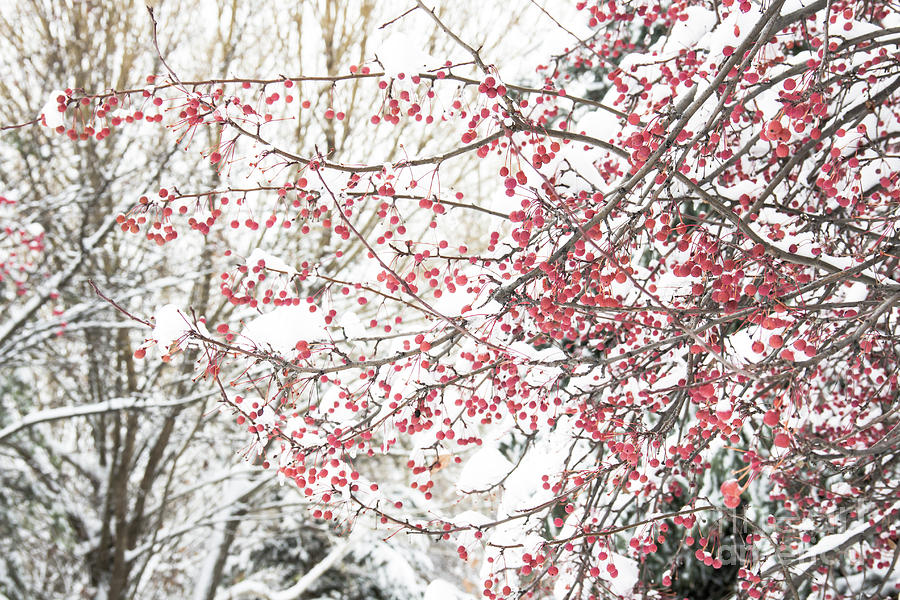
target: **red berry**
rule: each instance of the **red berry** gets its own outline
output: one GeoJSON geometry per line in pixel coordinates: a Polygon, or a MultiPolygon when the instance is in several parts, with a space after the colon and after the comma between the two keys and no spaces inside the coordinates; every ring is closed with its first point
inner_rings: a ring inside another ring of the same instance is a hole
{"type": "Polygon", "coordinates": [[[741,487],[739,483],[736,479],[729,479],[722,483],[720,489],[723,495],[728,496],[739,496],[741,492],[741,487]]]}
{"type": "Polygon", "coordinates": [[[782,448],[786,448],[790,446],[790,436],[784,432],[780,432],[775,435],[774,440],[774,446],[782,448]]]}

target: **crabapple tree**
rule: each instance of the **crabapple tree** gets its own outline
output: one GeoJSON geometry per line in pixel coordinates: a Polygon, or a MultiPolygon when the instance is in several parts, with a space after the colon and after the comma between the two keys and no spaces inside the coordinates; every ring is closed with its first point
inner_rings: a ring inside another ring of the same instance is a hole
{"type": "Polygon", "coordinates": [[[232,266],[219,274],[218,291],[236,309],[230,319],[210,319],[186,306],[167,305],[152,318],[123,313],[152,327],[136,357],[174,362],[189,346],[198,349],[197,375],[220,393],[220,410],[245,428],[267,467],[309,499],[314,518],[443,541],[480,572],[478,593],[489,598],[579,598],[691,596],[697,569],[730,569],[723,594],[744,598],[838,598],[898,593],[898,349],[900,158],[900,7],[884,0],[600,2],[547,3],[533,32],[554,41],[512,52],[500,42],[489,48],[453,8],[416,0],[384,24],[382,41],[353,60],[309,72],[188,80],[166,66],[140,86],[108,91],[65,90],[54,105],[57,132],[78,139],[149,121],[170,129],[186,145],[197,132],[214,132],[189,147],[218,169],[222,185],[189,190],[174,179],[117,216],[119,227],[158,244],[188,245],[213,235],[232,266]],[[306,110],[318,125],[296,135],[295,122],[306,110]],[[399,456],[403,467],[387,473],[376,465],[399,456]]]}

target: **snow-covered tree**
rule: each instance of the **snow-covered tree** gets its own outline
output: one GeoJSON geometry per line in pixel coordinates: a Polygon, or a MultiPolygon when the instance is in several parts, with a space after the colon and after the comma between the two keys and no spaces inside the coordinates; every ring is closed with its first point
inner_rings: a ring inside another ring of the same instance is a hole
{"type": "MultiPolygon", "coordinates": [[[[171,20],[151,19],[160,65],[143,86],[69,87],[45,108],[42,124],[75,141],[157,122],[216,171],[214,184],[162,169],[161,184],[115,216],[119,229],[166,249],[211,247],[218,297],[231,310],[215,312],[197,302],[169,303],[152,313],[122,308],[115,294],[106,296],[126,320],[146,326],[136,359],[190,372],[245,432],[259,463],[295,491],[322,526],[366,531],[378,526],[384,539],[442,542],[479,574],[473,593],[490,598],[709,597],[881,597],[897,593],[898,443],[897,324],[900,313],[897,156],[900,14],[890,2],[692,2],[426,3],[395,4],[376,27],[309,35],[307,9],[322,23],[354,23],[376,9],[365,2],[305,4],[270,21],[315,58],[273,53],[257,73],[221,76],[170,60],[163,42],[171,20]]],[[[249,579],[225,592],[288,598],[292,591],[249,579]]],[[[435,573],[425,597],[445,597],[467,587],[435,573]]],[[[323,560],[337,560],[350,549],[338,543],[323,560]]]]}

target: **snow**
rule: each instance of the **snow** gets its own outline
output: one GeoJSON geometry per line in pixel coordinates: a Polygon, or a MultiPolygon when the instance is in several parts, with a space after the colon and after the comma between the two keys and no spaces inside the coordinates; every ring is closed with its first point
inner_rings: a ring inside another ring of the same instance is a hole
{"type": "Polygon", "coordinates": [[[765,358],[766,353],[757,353],[752,350],[752,343],[761,339],[761,328],[757,327],[745,327],[730,335],[727,339],[734,351],[733,355],[740,359],[744,364],[754,364],[759,362],[765,358]],[[751,333],[756,330],[755,334],[751,333]]]}
{"type": "Polygon", "coordinates": [[[612,577],[606,569],[600,569],[600,577],[609,582],[609,586],[612,592],[621,597],[630,597],[633,589],[638,582],[639,576],[639,567],[636,561],[614,552],[608,552],[609,557],[608,562],[615,566],[618,573],[616,577],[612,577]]]}
{"type": "Polygon", "coordinates": [[[443,289],[440,297],[428,301],[434,309],[441,314],[450,318],[454,318],[464,314],[462,309],[466,306],[471,306],[476,297],[463,286],[458,286],[455,292],[450,292],[446,289],[443,289]]]}
{"type": "Polygon", "coordinates": [[[802,560],[820,555],[834,550],[839,547],[852,537],[862,532],[867,530],[870,526],[867,522],[863,522],[842,533],[827,535],[801,555],[797,560],[802,560]]]}
{"type": "MultiPolygon", "coordinates": [[[[603,188],[607,187],[595,165],[591,154],[584,152],[582,148],[569,145],[561,149],[559,157],[563,159],[572,170],[564,172],[559,184],[566,185],[572,192],[591,189],[579,181],[576,175],[582,178],[585,182],[597,187],[603,188]]],[[[600,126],[590,122],[589,129],[596,129],[600,126]]],[[[600,111],[596,111],[590,115],[598,115],[600,111]]],[[[606,120],[597,118],[596,122],[606,120]]],[[[613,117],[611,121],[615,119],[614,115],[609,115],[613,117]]],[[[603,138],[599,135],[594,137],[603,138]]],[[[589,118],[589,122],[594,120],[589,118]]]]}
{"type": "Polygon", "coordinates": [[[231,102],[219,104],[213,114],[213,118],[217,121],[223,122],[229,120],[229,119],[236,122],[242,122],[246,120],[246,117],[241,109],[231,102]]]}
{"type": "Polygon", "coordinates": [[[364,337],[369,333],[366,327],[357,314],[348,310],[339,314],[336,320],[336,324],[333,323],[331,327],[335,327],[343,333],[348,340],[364,337]]]}
{"type": "Polygon", "coordinates": [[[443,579],[435,579],[428,584],[424,593],[423,600],[461,600],[471,597],[464,593],[447,581],[443,579]]]}
{"type": "Polygon", "coordinates": [[[416,40],[410,35],[404,32],[394,30],[386,35],[376,49],[375,54],[383,66],[388,77],[395,77],[401,73],[408,74],[415,74],[441,65],[441,61],[439,61],[422,50],[423,43],[416,40]]]}
{"type": "Polygon", "coordinates": [[[311,341],[325,339],[325,327],[323,311],[317,309],[315,312],[310,312],[310,308],[316,305],[301,304],[296,306],[280,306],[246,323],[241,333],[242,338],[250,342],[258,348],[265,349],[270,349],[280,354],[289,354],[294,351],[296,343],[301,340],[311,341]]]}
{"type": "Polygon", "coordinates": [[[661,40],[665,46],[674,46],[674,49],[683,48],[692,48],[702,39],[709,34],[717,22],[716,13],[699,5],[685,7],[684,13],[688,18],[675,24],[668,36],[663,36],[661,40]]]}
{"type": "Polygon", "coordinates": [[[245,264],[250,269],[259,265],[260,261],[264,264],[266,269],[271,269],[282,272],[290,276],[296,274],[296,271],[287,263],[283,260],[259,248],[255,248],[246,259],[245,264]]]}
{"type": "Polygon", "coordinates": [[[864,301],[868,296],[869,291],[867,286],[860,282],[855,281],[848,284],[850,285],[844,285],[838,293],[842,294],[845,302],[856,302],[856,303],[864,301]]]}
{"type": "Polygon", "coordinates": [[[815,523],[809,518],[805,518],[794,526],[794,528],[800,531],[812,531],[816,529],[815,523]]]}
{"type": "Polygon", "coordinates": [[[835,494],[846,496],[850,496],[852,493],[852,486],[848,482],[844,481],[838,481],[831,487],[831,491],[835,494]]]}
{"type": "MultiPolygon", "coordinates": [[[[423,594],[421,580],[407,558],[400,550],[403,547],[381,541],[371,544],[359,545],[359,549],[353,553],[359,556],[368,556],[369,561],[377,568],[374,577],[389,597],[393,597],[423,594]]],[[[361,534],[355,531],[351,535],[361,538],[361,534]]],[[[409,556],[420,560],[425,557],[417,556],[409,556]]]]}
{"type": "MultiPolygon", "coordinates": [[[[601,108],[584,113],[578,120],[573,130],[603,141],[608,141],[614,133],[623,127],[623,122],[618,116],[610,111],[601,108]]],[[[562,147],[558,156],[567,161],[577,173],[599,189],[603,189],[607,187],[594,163],[597,157],[584,151],[581,145],[567,145],[562,147]]]]}
{"type": "Polygon", "coordinates": [[[561,427],[552,431],[539,435],[519,462],[518,466],[504,482],[504,492],[497,513],[500,518],[519,514],[519,512],[541,504],[553,498],[554,494],[550,489],[544,489],[541,477],[535,477],[536,473],[553,475],[559,472],[571,449],[572,443],[572,431],[561,427]]]}
{"type": "Polygon", "coordinates": [[[193,330],[190,320],[181,309],[173,304],[166,304],[157,310],[154,316],[154,328],[152,334],[152,338],[156,340],[158,346],[168,352],[172,347],[173,343],[178,342],[189,335],[193,330]]]}
{"type": "MultiPolygon", "coordinates": [[[[488,544],[487,558],[493,558],[494,562],[500,562],[511,567],[524,564],[523,555],[527,553],[534,555],[543,547],[546,541],[543,537],[534,533],[524,533],[528,528],[529,520],[513,520],[499,525],[491,529],[488,544]]],[[[488,577],[492,572],[493,566],[486,559],[481,569],[481,576],[488,577]]]]}
{"type": "Polygon", "coordinates": [[[26,224],[24,229],[29,236],[36,238],[43,234],[45,232],[44,228],[41,224],[34,222],[26,224]]]}
{"type": "Polygon", "coordinates": [[[563,568],[558,575],[553,585],[553,598],[560,600],[564,600],[570,597],[570,591],[576,583],[576,579],[579,575],[578,568],[563,568]]]}
{"type": "Polygon", "coordinates": [[[178,400],[166,401],[160,401],[141,398],[128,397],[116,398],[97,403],[78,406],[66,406],[31,412],[20,420],[9,424],[0,430],[0,441],[1,441],[23,429],[41,423],[73,418],[73,417],[106,413],[120,410],[139,409],[158,407],[172,407],[192,403],[210,396],[211,392],[201,392],[178,400]]]}
{"type": "Polygon", "coordinates": [[[724,60],[724,47],[729,46],[735,48],[739,47],[752,29],[752,24],[737,11],[731,11],[728,17],[724,19],[710,34],[704,41],[704,45],[709,49],[707,62],[721,64],[724,60]],[[740,33],[735,37],[735,29],[736,25],[740,33]]]}
{"type": "Polygon", "coordinates": [[[54,128],[65,125],[64,113],[59,112],[57,99],[60,95],[65,96],[65,92],[61,90],[53,90],[49,95],[47,101],[38,114],[39,118],[43,117],[43,122],[47,127],[54,128]]]}
{"type": "Polygon", "coordinates": [[[458,526],[480,526],[490,522],[492,520],[477,511],[468,510],[455,516],[452,520],[453,523],[458,526]]]}
{"type": "Polygon", "coordinates": [[[494,447],[484,447],[471,456],[464,466],[456,483],[457,489],[462,492],[482,491],[500,482],[513,469],[513,464],[509,461],[494,447]]]}
{"type": "Polygon", "coordinates": [[[731,400],[727,396],[723,396],[723,397],[719,399],[715,407],[716,413],[720,415],[720,418],[727,419],[731,416],[733,408],[731,400]]]}

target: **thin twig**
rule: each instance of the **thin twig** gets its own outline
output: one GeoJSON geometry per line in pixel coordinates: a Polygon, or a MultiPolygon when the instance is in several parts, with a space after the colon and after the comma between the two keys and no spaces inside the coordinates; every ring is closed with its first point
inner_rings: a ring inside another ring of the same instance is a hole
{"type": "Polygon", "coordinates": [[[155,18],[153,7],[147,5],[147,9],[152,23],[152,35],[154,47],[161,62],[168,72],[172,79],[180,84],[181,82],[179,78],[172,68],[167,63],[160,49],[158,42],[158,36],[157,34],[158,24],[155,18]]]}
{"type": "Polygon", "coordinates": [[[26,127],[32,125],[40,123],[41,119],[39,115],[39,117],[27,122],[22,123],[14,125],[11,125],[0,127],[0,131],[4,131],[9,130],[26,127]]]}
{"type": "Polygon", "coordinates": [[[378,29],[383,29],[387,27],[395,22],[400,20],[407,15],[421,7],[418,6],[414,6],[400,15],[382,24],[378,29]]]}
{"type": "Polygon", "coordinates": [[[422,0],[416,0],[418,7],[424,10],[438,26],[442,30],[456,43],[470,54],[473,58],[476,64],[482,71],[487,72],[488,68],[482,60],[478,51],[464,41],[445,25],[432,9],[427,8],[422,0]]]}
{"type": "Polygon", "coordinates": [[[101,292],[95,282],[91,278],[87,281],[96,294],[105,301],[132,320],[143,324],[148,327],[152,328],[154,327],[152,323],[134,315],[125,309],[115,301],[110,298],[101,292]]]}

